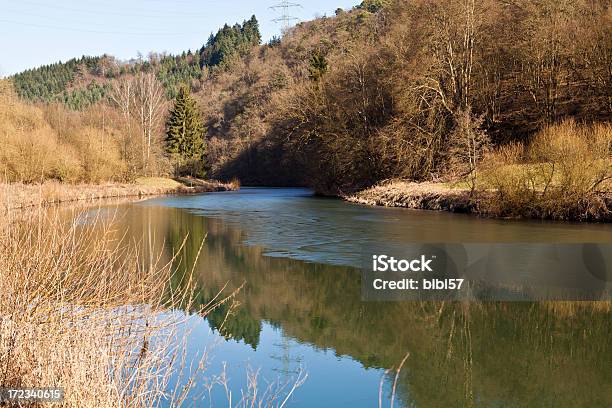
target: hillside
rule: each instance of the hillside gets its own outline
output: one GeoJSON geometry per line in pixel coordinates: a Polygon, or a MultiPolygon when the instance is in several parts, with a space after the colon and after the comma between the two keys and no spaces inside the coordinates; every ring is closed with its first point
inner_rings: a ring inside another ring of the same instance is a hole
{"type": "MultiPolygon", "coordinates": [[[[105,104],[110,109],[120,110],[111,96],[120,83],[143,73],[152,73],[164,87],[166,99],[172,98],[180,84],[187,83],[198,102],[206,127],[207,151],[205,161],[211,175],[225,179],[238,177],[246,184],[288,185],[307,184],[327,193],[348,192],[393,177],[423,180],[458,177],[472,172],[487,149],[517,141],[526,143],[537,131],[571,117],[579,123],[608,122],[612,119],[612,15],[608,0],[586,1],[487,0],[482,2],[450,0],[369,0],[350,10],[337,10],[336,15],[301,23],[279,38],[262,45],[255,17],[239,25],[225,26],[199,49],[178,55],[151,55],[146,59],[122,63],[109,56],[84,58],[24,72],[13,77],[18,94],[29,101],[63,102],[70,108],[83,110],[94,104],[105,104]]],[[[160,119],[156,129],[162,142],[164,120],[160,119]]]]}
{"type": "Polygon", "coordinates": [[[198,50],[194,52],[190,50],[178,55],[159,54],[151,53],[145,60],[141,57],[128,61],[120,61],[108,55],[94,57],[86,56],[35,68],[14,75],[11,79],[19,96],[24,99],[33,102],[61,102],[75,110],[81,110],[106,99],[112,90],[110,85],[113,81],[145,72],[154,72],[165,88],[169,98],[175,96],[179,84],[196,82],[203,79],[207,69],[218,67],[223,68],[234,58],[240,58],[249,52],[251,48],[260,44],[261,39],[257,19],[253,16],[248,20],[233,26],[226,25],[215,35],[211,35],[207,42],[198,50]]]}
{"type": "Polygon", "coordinates": [[[218,173],[228,177],[236,175],[247,182],[268,183],[271,179],[291,183],[296,175],[323,192],[351,191],[388,178],[437,179],[470,173],[473,164],[483,158],[483,149],[516,141],[527,141],[540,129],[571,117],[579,122],[608,122],[612,117],[612,28],[609,2],[545,2],[525,0],[472,2],[452,1],[393,1],[380,8],[363,7],[301,24],[285,35],[280,43],[258,48],[232,69],[204,82],[201,101],[208,123],[212,163],[219,163],[218,173]]]}

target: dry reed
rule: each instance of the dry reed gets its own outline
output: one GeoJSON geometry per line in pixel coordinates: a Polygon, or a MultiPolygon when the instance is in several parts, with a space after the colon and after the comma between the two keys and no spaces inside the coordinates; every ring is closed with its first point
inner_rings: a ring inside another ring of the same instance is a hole
{"type": "MultiPolygon", "coordinates": [[[[169,362],[176,361],[181,349],[177,346],[176,329],[185,316],[166,312],[176,305],[189,302],[192,285],[187,281],[182,290],[168,292],[168,283],[173,273],[171,263],[160,264],[158,259],[144,259],[139,245],[117,238],[112,223],[88,219],[85,226],[81,217],[66,221],[56,215],[34,210],[26,221],[9,213],[2,218],[0,228],[0,278],[3,283],[3,295],[0,299],[0,387],[61,387],[65,393],[64,406],[96,407],[115,406],[155,406],[163,399],[167,399],[168,378],[180,368],[169,362]]],[[[182,397],[179,393],[173,396],[178,401],[182,397]]]]}
{"type": "MultiPolygon", "coordinates": [[[[60,387],[64,392],[63,407],[154,407],[163,403],[171,406],[196,405],[215,387],[230,390],[226,375],[206,377],[208,351],[197,360],[188,360],[186,351],[190,325],[185,323],[194,315],[198,319],[220,304],[233,303],[235,292],[226,296],[221,293],[205,305],[196,307],[193,302],[195,287],[192,273],[178,273],[173,266],[178,255],[165,260],[153,250],[155,243],[130,241],[119,231],[113,215],[103,219],[96,210],[85,213],[44,210],[40,208],[23,211],[3,211],[0,220],[0,280],[3,284],[0,300],[0,387],[60,387]]],[[[307,377],[303,373],[288,384],[270,383],[266,389],[258,389],[257,376],[250,371],[248,389],[240,390],[241,398],[229,399],[230,406],[284,407],[291,396],[307,377]]]]}
{"type": "Polygon", "coordinates": [[[69,184],[51,181],[39,184],[9,183],[0,183],[0,211],[4,210],[33,207],[70,202],[89,202],[100,199],[138,197],[147,197],[159,195],[190,194],[217,191],[233,190],[235,186],[216,181],[199,180],[199,184],[191,186],[171,179],[161,178],[142,178],[133,183],[78,184],[69,184]]]}

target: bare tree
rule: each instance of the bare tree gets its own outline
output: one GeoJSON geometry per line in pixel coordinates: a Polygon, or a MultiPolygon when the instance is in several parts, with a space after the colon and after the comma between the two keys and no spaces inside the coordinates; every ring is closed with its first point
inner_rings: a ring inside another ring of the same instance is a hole
{"type": "Polygon", "coordinates": [[[547,122],[551,123],[556,120],[561,88],[568,80],[567,76],[568,72],[563,66],[569,59],[567,53],[570,48],[571,40],[571,26],[576,17],[576,13],[574,1],[568,0],[543,1],[537,9],[531,10],[529,2],[524,6],[532,17],[529,25],[532,47],[526,55],[525,69],[527,89],[535,104],[542,112],[547,122]]]}
{"type": "Polygon", "coordinates": [[[126,126],[130,126],[131,116],[130,114],[134,99],[134,88],[133,79],[129,77],[122,77],[122,78],[112,83],[112,90],[110,93],[110,97],[114,104],[119,108],[126,123],[126,126]]]}
{"type": "Polygon", "coordinates": [[[126,134],[125,143],[125,151],[129,150],[128,145],[133,145],[132,121],[137,122],[139,126],[142,160],[139,166],[143,172],[150,171],[152,148],[161,128],[166,105],[165,92],[163,86],[152,73],[140,73],[135,77],[125,77],[113,82],[113,86],[110,96],[115,105],[119,108],[125,123],[126,134]]]}
{"type": "Polygon", "coordinates": [[[140,122],[143,142],[143,162],[148,163],[151,157],[151,148],[155,135],[160,128],[166,102],[164,89],[162,85],[152,73],[140,73],[135,80],[135,85],[134,108],[140,122]]]}
{"type": "Polygon", "coordinates": [[[429,88],[439,94],[445,107],[454,114],[456,110],[465,110],[472,103],[470,101],[477,40],[482,22],[482,17],[485,12],[485,4],[474,0],[451,0],[445,5],[440,5],[435,12],[435,20],[439,25],[436,33],[437,39],[434,44],[435,53],[438,59],[439,66],[431,72],[432,76],[429,79],[429,88]]]}

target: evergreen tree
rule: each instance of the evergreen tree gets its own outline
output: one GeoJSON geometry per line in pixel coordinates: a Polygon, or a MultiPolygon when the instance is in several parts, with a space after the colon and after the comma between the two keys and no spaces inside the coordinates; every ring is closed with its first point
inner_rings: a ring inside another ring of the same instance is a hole
{"type": "Polygon", "coordinates": [[[357,9],[361,9],[366,10],[371,13],[375,13],[382,9],[383,8],[388,4],[388,0],[364,0],[358,7],[357,5],[357,9]]]}
{"type": "MultiPolygon", "coordinates": [[[[65,95],[70,92],[71,85],[75,80],[88,74],[94,74],[100,70],[100,65],[105,63],[106,57],[93,57],[83,56],[83,57],[62,62],[46,65],[19,73],[11,77],[16,91],[19,96],[27,100],[35,102],[43,102],[66,101],[65,95]]],[[[92,89],[82,89],[80,93],[87,97],[88,101],[96,101],[98,89],[92,90],[92,89]]],[[[88,103],[78,103],[80,108],[88,106],[88,103]]]]}
{"type": "Polygon", "coordinates": [[[317,51],[312,54],[310,59],[308,68],[309,74],[310,79],[316,82],[318,82],[321,78],[328,70],[328,64],[326,58],[321,52],[317,51]]]}
{"type": "Polygon", "coordinates": [[[261,37],[258,20],[255,15],[251,15],[253,16],[247,21],[243,23],[243,33],[246,39],[247,44],[250,46],[260,45],[261,41],[261,37]]]}
{"type": "Polygon", "coordinates": [[[204,127],[194,99],[190,96],[188,86],[182,86],[179,91],[175,99],[175,103],[167,123],[166,146],[166,150],[173,158],[175,162],[177,173],[203,177],[204,175],[204,160],[205,147],[203,138],[204,134],[204,127]]]}
{"type": "Polygon", "coordinates": [[[206,45],[200,49],[201,58],[200,65],[212,67],[217,66],[224,67],[228,65],[233,58],[247,55],[253,47],[261,44],[261,36],[259,28],[259,24],[254,14],[248,21],[244,21],[242,25],[236,24],[233,26],[226,25],[218,31],[216,35],[211,34],[206,45]]]}

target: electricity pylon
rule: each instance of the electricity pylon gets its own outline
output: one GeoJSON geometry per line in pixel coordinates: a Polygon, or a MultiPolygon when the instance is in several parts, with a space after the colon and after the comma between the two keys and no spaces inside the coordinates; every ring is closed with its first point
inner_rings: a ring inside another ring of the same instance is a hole
{"type": "Polygon", "coordinates": [[[298,18],[289,14],[291,8],[301,7],[301,4],[289,2],[288,0],[281,0],[269,8],[276,11],[280,11],[281,15],[271,21],[278,23],[282,23],[283,30],[289,29],[291,21],[295,21],[299,19],[298,18]]]}

